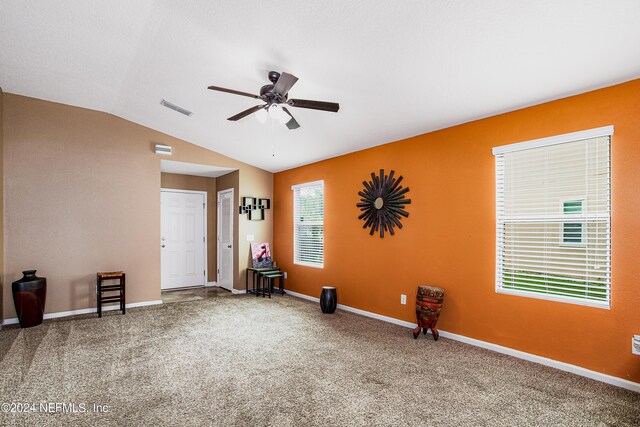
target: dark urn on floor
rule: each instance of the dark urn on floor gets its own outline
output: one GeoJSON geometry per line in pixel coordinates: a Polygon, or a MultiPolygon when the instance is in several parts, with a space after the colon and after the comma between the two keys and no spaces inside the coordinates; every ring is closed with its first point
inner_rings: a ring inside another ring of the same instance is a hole
{"type": "Polygon", "coordinates": [[[327,314],[334,313],[336,309],[337,305],[337,292],[335,287],[324,286],[322,290],[320,298],[320,304],[322,312],[327,314]]]}
{"type": "Polygon", "coordinates": [[[27,328],[39,325],[42,323],[45,306],[46,294],[46,278],[36,277],[36,270],[23,271],[23,277],[12,283],[12,289],[15,308],[20,324],[22,328],[27,328]]]}
{"type": "Polygon", "coordinates": [[[436,328],[436,326],[441,310],[445,294],[444,290],[440,288],[431,286],[419,286],[417,292],[416,305],[417,327],[413,331],[413,336],[417,339],[421,329],[426,336],[427,330],[431,329],[434,340],[438,340],[439,336],[439,332],[436,328]]]}

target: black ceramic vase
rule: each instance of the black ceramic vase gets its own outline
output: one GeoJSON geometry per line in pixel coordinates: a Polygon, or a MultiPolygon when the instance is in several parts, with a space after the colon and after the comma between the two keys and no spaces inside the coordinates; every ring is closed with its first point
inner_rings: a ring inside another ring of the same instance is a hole
{"type": "Polygon", "coordinates": [[[337,292],[335,287],[331,287],[325,286],[322,290],[320,298],[320,304],[322,312],[327,314],[334,313],[336,309],[337,305],[337,292]]]}
{"type": "Polygon", "coordinates": [[[23,277],[17,281],[12,283],[12,289],[15,307],[20,324],[22,328],[27,328],[39,325],[42,323],[45,306],[46,292],[46,278],[41,278],[36,276],[36,270],[23,271],[23,277]]]}

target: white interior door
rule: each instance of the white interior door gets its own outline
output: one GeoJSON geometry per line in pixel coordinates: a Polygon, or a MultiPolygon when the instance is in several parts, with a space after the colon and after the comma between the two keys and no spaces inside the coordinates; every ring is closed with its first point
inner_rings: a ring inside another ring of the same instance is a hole
{"type": "Polygon", "coordinates": [[[234,208],[233,200],[234,196],[233,189],[218,192],[217,207],[218,205],[218,232],[217,230],[218,242],[217,252],[218,254],[218,261],[217,265],[218,271],[217,280],[218,286],[222,287],[228,290],[232,290],[233,286],[233,228],[234,208]]]}
{"type": "Polygon", "coordinates": [[[161,195],[161,289],[170,289],[186,287],[201,286],[206,285],[205,252],[205,195],[201,193],[179,192],[162,190],[161,195]]]}

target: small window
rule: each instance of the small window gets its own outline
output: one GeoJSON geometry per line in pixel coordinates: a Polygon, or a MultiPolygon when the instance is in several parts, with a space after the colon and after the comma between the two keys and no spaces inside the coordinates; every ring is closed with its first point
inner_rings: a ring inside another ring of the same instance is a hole
{"type": "Polygon", "coordinates": [[[312,267],[323,268],[324,264],[324,188],[323,181],[318,181],[296,185],[292,187],[294,199],[294,264],[302,265],[312,267]]]}
{"type": "MultiPolygon", "coordinates": [[[[584,224],[581,222],[563,222],[562,243],[566,245],[580,245],[584,244],[584,239],[583,234],[584,224]]],[[[562,210],[564,215],[581,215],[583,212],[583,200],[571,200],[562,202],[562,210]]]]}

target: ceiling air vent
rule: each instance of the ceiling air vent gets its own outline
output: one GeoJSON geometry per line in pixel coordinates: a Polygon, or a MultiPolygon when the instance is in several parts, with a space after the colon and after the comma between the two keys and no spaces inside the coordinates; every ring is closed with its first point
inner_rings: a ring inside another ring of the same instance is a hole
{"type": "Polygon", "coordinates": [[[182,114],[187,116],[191,116],[193,114],[192,112],[181,107],[177,105],[163,99],[162,99],[160,103],[162,105],[170,109],[178,112],[182,114]]]}

